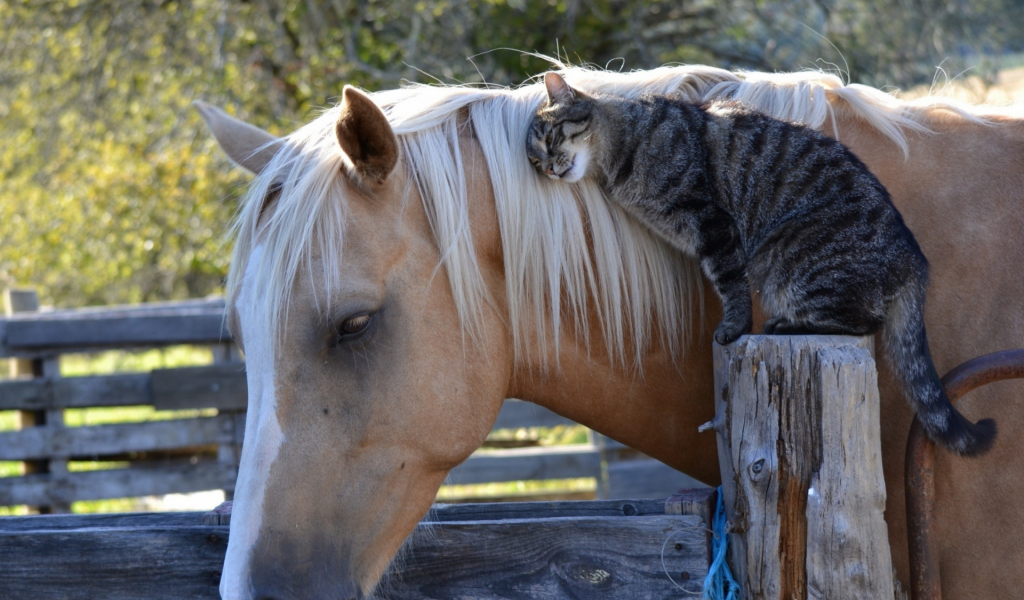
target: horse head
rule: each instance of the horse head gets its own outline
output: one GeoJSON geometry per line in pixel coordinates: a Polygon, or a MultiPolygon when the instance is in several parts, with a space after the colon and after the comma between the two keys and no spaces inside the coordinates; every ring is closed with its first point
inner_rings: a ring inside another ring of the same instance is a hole
{"type": "MultiPolygon", "coordinates": [[[[288,137],[277,138],[205,104],[196,104],[223,149],[237,164],[257,174],[237,222],[237,239],[228,288],[228,323],[234,337],[245,353],[249,396],[246,429],[220,592],[224,600],[356,599],[370,595],[391,560],[430,505],[449,470],[467,458],[487,436],[507,392],[513,363],[507,326],[492,305],[502,303],[503,291],[496,290],[468,333],[460,316],[419,191],[402,157],[398,139],[381,109],[366,94],[347,86],[341,105],[288,137]]],[[[499,233],[489,204],[471,208],[479,270],[485,282],[502,286],[499,233]]],[[[468,186],[484,185],[469,176],[468,186]]]]}

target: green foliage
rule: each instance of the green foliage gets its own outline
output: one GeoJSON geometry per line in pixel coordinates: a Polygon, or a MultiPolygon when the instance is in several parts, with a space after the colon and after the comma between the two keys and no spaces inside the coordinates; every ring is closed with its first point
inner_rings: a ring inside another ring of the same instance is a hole
{"type": "Polygon", "coordinates": [[[61,0],[0,0],[0,282],[38,288],[44,303],[62,306],[121,303],[200,296],[220,291],[230,249],[222,237],[247,176],[229,165],[189,106],[195,98],[215,103],[276,133],[286,133],[335,100],[345,82],[373,89],[397,86],[404,80],[516,84],[548,67],[543,59],[511,49],[543,53],[614,68],[647,68],[667,62],[698,62],[721,66],[785,70],[834,64],[856,81],[878,85],[909,85],[928,80],[941,61],[952,74],[988,55],[1022,48],[1022,0],[920,0],[911,4],[858,0],[539,0],[332,0],[325,2],[290,0],[61,0]]]}

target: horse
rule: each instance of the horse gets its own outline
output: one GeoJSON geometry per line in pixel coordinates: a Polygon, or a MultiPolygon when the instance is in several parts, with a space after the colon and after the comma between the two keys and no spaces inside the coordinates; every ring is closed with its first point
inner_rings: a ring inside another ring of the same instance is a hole
{"type": "MultiPolygon", "coordinates": [[[[223,599],[371,598],[416,522],[427,512],[447,474],[484,441],[506,396],[533,401],[715,486],[720,480],[714,436],[696,430],[713,416],[712,332],[721,306],[692,260],[672,250],[605,200],[599,187],[585,180],[569,187],[534,174],[524,151],[526,128],[545,94],[540,83],[511,88],[417,85],[370,94],[346,86],[340,103],[288,136],[278,138],[204,103],[195,104],[228,157],[256,175],[239,209],[227,289],[229,328],[246,355],[249,407],[221,588],[223,599]]],[[[705,66],[676,66],[628,73],[561,67],[563,78],[581,89],[634,97],[645,92],[676,94],[696,102],[730,97],[776,116],[819,128],[848,145],[883,182],[932,264],[926,315],[933,357],[940,372],[983,353],[1020,346],[1024,338],[1024,235],[1024,114],[1015,108],[973,107],[929,96],[912,102],[817,71],[783,74],[732,72],[705,66]]],[[[1019,382],[990,385],[958,403],[967,417],[993,416],[1001,436],[991,453],[971,460],[940,452],[936,468],[942,581],[947,599],[1011,597],[1024,586],[1024,571],[999,567],[1024,563],[1024,548],[1016,540],[1024,522],[1024,465],[1018,460],[1024,415],[1012,400],[1024,390],[1019,382]]],[[[906,586],[908,571],[902,460],[912,412],[879,359],[886,514],[895,570],[906,586]]]]}

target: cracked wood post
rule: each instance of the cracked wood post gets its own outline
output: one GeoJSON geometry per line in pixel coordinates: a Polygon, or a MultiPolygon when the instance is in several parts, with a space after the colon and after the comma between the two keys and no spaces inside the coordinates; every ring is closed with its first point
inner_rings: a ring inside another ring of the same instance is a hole
{"type": "Polygon", "coordinates": [[[815,599],[842,600],[891,600],[894,594],[891,557],[883,515],[885,495],[880,446],[879,400],[872,338],[837,336],[745,336],[727,347],[714,345],[716,419],[709,425],[717,431],[724,500],[730,527],[730,559],[744,599],[773,600],[815,599]]]}

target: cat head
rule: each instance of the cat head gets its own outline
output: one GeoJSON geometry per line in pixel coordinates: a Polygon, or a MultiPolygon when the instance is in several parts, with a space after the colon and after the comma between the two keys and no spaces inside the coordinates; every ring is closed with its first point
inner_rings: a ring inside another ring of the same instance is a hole
{"type": "Polygon", "coordinates": [[[536,113],[527,138],[527,153],[531,163],[542,175],[570,183],[578,181],[587,174],[593,155],[593,135],[592,120],[594,105],[593,99],[579,91],[572,88],[558,74],[550,72],[545,75],[548,100],[536,113]]]}

